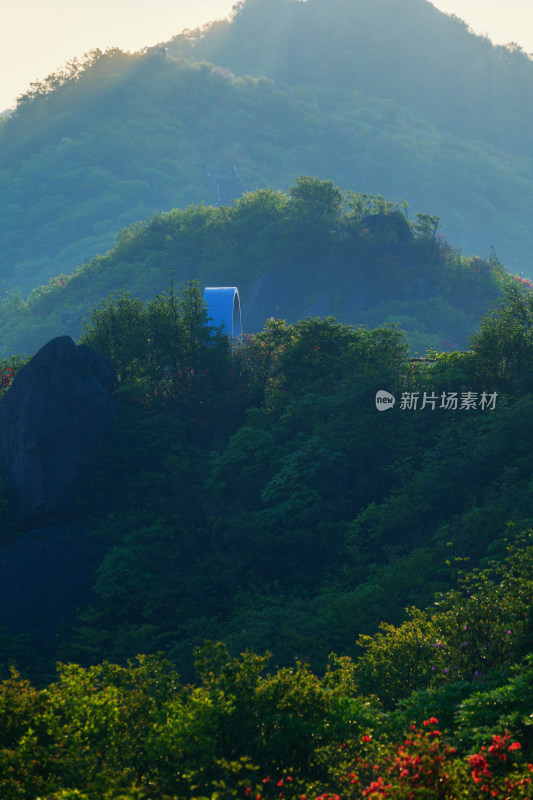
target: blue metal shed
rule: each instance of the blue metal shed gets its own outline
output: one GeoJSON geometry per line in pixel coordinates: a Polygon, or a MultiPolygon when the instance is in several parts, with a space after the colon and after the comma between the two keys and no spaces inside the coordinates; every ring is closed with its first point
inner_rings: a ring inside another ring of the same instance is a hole
{"type": "Polygon", "coordinates": [[[232,338],[236,338],[242,334],[241,313],[238,289],[235,287],[205,287],[203,297],[208,307],[208,313],[215,325],[224,325],[224,332],[232,338]]]}

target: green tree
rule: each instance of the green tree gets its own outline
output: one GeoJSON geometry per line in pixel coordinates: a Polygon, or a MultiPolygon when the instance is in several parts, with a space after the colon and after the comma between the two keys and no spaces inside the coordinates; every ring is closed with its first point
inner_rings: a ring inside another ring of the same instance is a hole
{"type": "Polygon", "coordinates": [[[324,180],[304,175],[296,179],[296,186],[290,188],[290,197],[305,214],[330,217],[338,216],[341,210],[343,202],[343,196],[341,190],[330,180],[324,180]]]}
{"type": "Polygon", "coordinates": [[[119,382],[141,377],[148,350],[149,334],[144,304],[140,299],[131,297],[128,291],[123,290],[111,296],[90,310],[90,323],[85,320],[81,342],[96,349],[115,368],[119,382]]]}
{"type": "Polygon", "coordinates": [[[218,327],[209,324],[208,312],[198,281],[193,281],[183,286],[180,293],[176,295],[171,278],[168,291],[160,294],[146,304],[124,291],[112,296],[91,310],[91,323],[85,322],[81,342],[92,346],[116,368],[119,383],[137,382],[145,385],[146,391],[151,392],[157,387],[161,395],[176,396],[184,378],[199,383],[203,372],[211,371],[214,381],[223,381],[225,372],[229,371],[229,340],[218,327]]]}
{"type": "Polygon", "coordinates": [[[425,213],[417,212],[415,216],[416,221],[414,226],[419,235],[430,239],[434,241],[440,226],[440,220],[438,216],[425,213]]]}
{"type": "Polygon", "coordinates": [[[483,318],[478,332],[471,337],[470,345],[474,352],[474,365],[479,380],[489,386],[515,391],[533,391],[533,293],[524,291],[516,286],[509,286],[504,291],[504,297],[500,302],[498,307],[483,318]]]}

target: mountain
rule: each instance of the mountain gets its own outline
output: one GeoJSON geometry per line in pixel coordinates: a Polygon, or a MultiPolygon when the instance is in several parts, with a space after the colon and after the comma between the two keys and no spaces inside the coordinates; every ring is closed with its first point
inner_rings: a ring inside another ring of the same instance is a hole
{"type": "Polygon", "coordinates": [[[244,332],[260,332],[268,318],[282,318],[292,323],[307,316],[334,316],[345,324],[372,326],[393,322],[406,331],[413,352],[440,351],[465,346],[483,314],[501,297],[502,288],[514,284],[530,288],[530,282],[510,277],[493,252],[488,258],[464,257],[439,232],[439,217],[419,212],[410,220],[406,208],[383,197],[343,192],[330,181],[301,175],[287,194],[264,189],[246,193],[230,207],[197,205],[160,214],[122,230],[115,244],[104,256],[96,256],[69,275],[60,275],[32,291],[27,301],[16,291],[7,294],[0,304],[0,355],[7,356],[9,351],[33,353],[58,334],[79,337],[89,310],[111,294],[128,292],[144,301],[166,289],[170,279],[176,285],[195,278],[203,286],[237,286],[241,296],[244,332]]]}
{"type": "Polygon", "coordinates": [[[346,190],[406,199],[413,210],[429,210],[441,218],[443,231],[462,249],[487,256],[491,246],[512,271],[528,273],[531,248],[530,211],[533,199],[533,162],[529,138],[533,65],[524,53],[499,47],[469,33],[461,22],[443,15],[424,0],[353,2],[310,0],[306,3],[249,1],[237,4],[232,18],[180,36],[165,46],[130,55],[117,50],[93,52],[27,89],[13,113],[0,122],[0,238],[2,242],[0,278],[5,288],[18,287],[24,294],[60,273],[71,274],[75,267],[113,245],[113,238],[125,226],[159,212],[199,202],[225,204],[244,191],[267,187],[285,192],[302,173],[330,179],[346,190]]]}
{"type": "Polygon", "coordinates": [[[531,156],[530,130],[533,123],[533,62],[518,46],[495,46],[485,37],[472,34],[460,19],[445,14],[425,0],[284,0],[242,0],[235,5],[231,20],[217,21],[199,30],[178,35],[167,44],[169,52],[196,61],[204,59],[233,70],[237,74],[265,75],[284,84],[307,86],[326,107],[355,105],[359,90],[368,96],[393,101],[404,109],[411,108],[442,130],[468,141],[482,141],[517,155],[531,156]]]}
{"type": "Polygon", "coordinates": [[[527,57],[479,40],[420,0],[330,1],[247,0],[236,4],[233,18],[141,54],[95,53],[30,88],[13,115],[0,122],[3,280],[31,293],[11,287],[0,301],[0,796],[5,800],[27,797],[142,800],[185,798],[320,800],[375,798],[530,798],[533,771],[532,540],[533,285],[509,274],[488,242],[525,246],[530,163],[522,120],[511,95],[529,84],[527,57]],[[231,341],[210,319],[200,291],[205,284],[240,286],[245,335],[231,341]],[[458,79],[469,74],[475,46],[483,72],[494,57],[494,89],[482,121],[467,112],[476,97],[458,79]],[[445,237],[450,225],[480,237],[485,255],[466,256],[445,237]],[[485,198],[490,172],[503,153],[514,168],[489,186],[501,190],[485,198]],[[443,111],[449,82],[463,99],[458,120],[443,111]],[[383,192],[397,180],[408,186],[411,205],[383,192]],[[495,91],[502,75],[518,82],[507,102],[495,91]],[[215,63],[199,62],[201,48],[219,50],[215,63]],[[33,351],[53,338],[31,361],[6,351],[33,351]],[[371,87],[347,90],[361,78],[371,87]]]}

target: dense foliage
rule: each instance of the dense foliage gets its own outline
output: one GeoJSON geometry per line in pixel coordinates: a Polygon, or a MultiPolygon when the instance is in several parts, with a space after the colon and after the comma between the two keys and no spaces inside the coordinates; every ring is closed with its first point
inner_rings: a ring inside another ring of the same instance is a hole
{"type": "Polygon", "coordinates": [[[423,353],[432,348],[440,350],[462,347],[479,323],[479,318],[501,294],[506,284],[528,285],[526,280],[509,276],[493,251],[489,258],[463,257],[439,232],[440,221],[435,215],[419,212],[409,219],[407,203],[395,203],[379,196],[343,192],[330,181],[301,175],[287,194],[266,189],[248,193],[230,207],[196,206],[164,213],[122,230],[110,252],[96,257],[70,275],[61,275],[33,291],[26,302],[18,291],[8,292],[0,303],[0,353],[34,351],[60,332],[78,337],[90,305],[125,288],[144,300],[161,292],[167,284],[170,269],[178,282],[196,278],[204,285],[237,285],[244,303],[244,331],[260,331],[267,317],[284,317],[291,323],[306,315],[316,301],[325,298],[331,314],[344,323],[375,326],[388,322],[397,323],[407,334],[413,352],[423,353]],[[246,305],[258,280],[266,277],[270,282],[270,301],[250,324],[246,305]]]}
{"type": "MultiPolygon", "coordinates": [[[[141,800],[145,798],[379,798],[530,798],[532,773],[531,711],[533,696],[531,651],[533,570],[530,419],[533,411],[531,345],[533,296],[514,286],[481,325],[468,350],[411,360],[404,337],[395,327],[353,328],[326,318],[309,318],[293,324],[271,320],[260,334],[230,342],[210,321],[197,283],[175,290],[171,281],[166,292],[144,303],[123,292],[94,308],[82,336],[117,367],[120,412],[105,449],[96,456],[78,513],[106,520],[94,529],[110,546],[95,575],[95,602],[79,612],[73,629],[59,644],[59,675],[50,685],[51,667],[27,637],[2,636],[3,665],[14,663],[42,687],[35,688],[15,671],[0,685],[0,787],[5,800],[21,797],[141,800]],[[393,393],[397,404],[382,414],[375,408],[378,389],[393,393]],[[227,645],[203,643],[206,638],[225,640],[227,645]]],[[[15,360],[2,370],[10,381],[15,360]]]]}
{"type": "MultiPolygon", "coordinates": [[[[73,664],[59,664],[57,681],[38,691],[15,671],[0,686],[1,739],[0,744],[0,786],[5,800],[33,797],[68,800],[206,798],[241,798],[299,800],[303,798],[415,800],[419,798],[526,800],[531,797],[533,774],[530,710],[533,697],[533,667],[531,655],[514,668],[510,662],[524,651],[526,626],[523,612],[531,602],[533,548],[524,537],[516,542],[501,569],[503,582],[493,585],[489,569],[476,575],[463,599],[448,595],[449,608],[434,615],[417,612],[417,623],[441,668],[427,678],[425,692],[413,691],[393,711],[384,711],[377,696],[366,696],[361,680],[378,692],[383,684],[372,680],[386,661],[390,673],[405,676],[395,699],[404,697],[407,677],[405,655],[420,668],[422,636],[405,635],[405,625],[370,639],[365,657],[355,664],[347,657],[334,657],[321,679],[301,663],[265,674],[268,658],[246,652],[232,659],[223,645],[207,642],[196,654],[197,685],[183,685],[172,664],[161,656],[141,656],[123,667],[106,662],[86,669],[73,664]],[[491,653],[480,653],[487,603],[501,628],[511,624],[504,653],[493,668],[483,675],[472,667],[490,663],[491,653]],[[436,640],[435,617],[448,617],[457,639],[436,640]],[[441,664],[461,659],[462,674],[450,676],[441,664]],[[497,602],[498,591],[505,598],[517,590],[520,598],[510,604],[497,602]]],[[[394,681],[387,686],[385,698],[394,695],[394,681]]]]}

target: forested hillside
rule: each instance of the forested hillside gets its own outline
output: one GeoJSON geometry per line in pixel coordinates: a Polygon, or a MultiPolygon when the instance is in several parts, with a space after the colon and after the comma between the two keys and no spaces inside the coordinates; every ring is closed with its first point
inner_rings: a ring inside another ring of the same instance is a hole
{"type": "Polygon", "coordinates": [[[524,53],[493,47],[422,0],[399,3],[335,2],[334,12],[325,0],[304,3],[276,0],[276,4],[250,1],[238,4],[231,22],[215,23],[204,31],[180,36],[163,49],[133,54],[94,51],[35,84],[20,98],[14,114],[0,120],[0,233],[2,244],[0,282],[26,293],[59,273],[71,273],[79,264],[108,249],[122,227],[160,212],[194,203],[227,203],[245,189],[287,190],[301,173],[330,178],[343,189],[407,200],[411,207],[440,216],[443,230],[464,252],[487,257],[492,245],[502,262],[515,272],[530,274],[531,234],[528,209],[532,206],[533,164],[529,138],[533,66],[524,53]]]}
{"type": "Polygon", "coordinates": [[[95,51],[27,89],[13,113],[0,118],[0,800],[531,800],[533,789],[533,289],[531,265],[533,62],[517,48],[496,47],[422,0],[238,0],[229,19],[181,34],[164,45],[134,54],[95,51]],[[201,291],[206,285],[239,287],[244,335],[231,339],[213,322],[201,291]]]}
{"type": "Polygon", "coordinates": [[[533,123],[533,112],[529,101],[533,94],[533,62],[517,45],[495,46],[485,37],[473,35],[459,18],[445,14],[425,0],[312,0],[241,0],[235,4],[232,20],[217,21],[201,29],[176,36],[168,45],[170,52],[196,61],[204,59],[228,68],[238,74],[265,75],[284,84],[307,86],[323,107],[348,106],[357,103],[358,93],[395,102],[396,106],[414,111],[437,126],[462,139],[483,142],[517,155],[531,156],[530,128],[533,123]]]}
{"type": "MultiPolygon", "coordinates": [[[[533,377],[533,296],[512,286],[498,308],[485,318],[469,349],[412,362],[403,335],[391,328],[357,329],[314,317],[291,325],[271,320],[260,334],[233,343],[210,325],[197,284],[176,293],[171,283],[167,292],[145,303],[122,296],[95,307],[82,339],[116,366],[119,412],[104,447],[96,454],[78,508],[107,549],[94,575],[95,597],[69,628],[46,640],[37,628],[19,636],[2,631],[3,669],[13,663],[42,687],[39,691],[15,673],[0,686],[0,709],[5,720],[0,745],[0,785],[5,799],[28,797],[140,800],[146,798],[319,797],[360,798],[529,798],[531,779],[531,518],[531,428],[533,377]],[[396,404],[383,413],[375,407],[378,389],[395,395],[396,404]],[[46,688],[58,655],[64,662],[58,680],[46,688]],[[170,660],[147,655],[127,665],[128,657],[165,650],[170,660]],[[226,641],[225,645],[205,645],[192,656],[206,638],[226,641]]],[[[0,508],[2,529],[18,535],[4,489],[0,508]]],[[[3,364],[2,393],[12,381],[16,366],[3,364]]]]}
{"type": "Polygon", "coordinates": [[[332,314],[341,322],[369,327],[392,322],[407,332],[413,353],[462,347],[506,285],[527,286],[527,280],[510,277],[493,251],[488,258],[464,257],[439,232],[440,221],[435,215],[421,212],[411,214],[404,203],[399,205],[382,197],[340,191],[332,182],[301,175],[287,194],[264,189],[246,194],[230,207],[194,206],[158,215],[122,230],[114,247],[103,256],[97,256],[70,275],[60,275],[32,292],[26,302],[17,291],[8,293],[0,304],[0,355],[35,352],[49,339],[62,333],[78,337],[90,305],[113,292],[128,291],[144,300],[166,288],[170,270],[175,284],[197,278],[202,285],[237,285],[241,294],[244,330],[249,333],[261,330],[267,318],[274,317],[294,322],[303,317],[332,314]]]}

